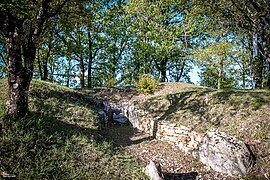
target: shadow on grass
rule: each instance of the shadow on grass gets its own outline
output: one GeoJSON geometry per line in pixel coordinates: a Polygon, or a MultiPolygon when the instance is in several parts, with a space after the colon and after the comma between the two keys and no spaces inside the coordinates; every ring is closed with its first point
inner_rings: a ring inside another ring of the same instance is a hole
{"type": "MultiPolygon", "coordinates": [[[[150,98],[148,101],[143,104],[143,108],[147,110],[151,113],[155,113],[159,115],[157,122],[167,120],[171,118],[167,118],[179,111],[183,113],[187,113],[197,117],[200,121],[204,120],[208,120],[215,117],[209,117],[209,116],[214,116],[214,113],[221,113],[219,112],[214,112],[213,114],[209,114],[210,110],[216,105],[220,106],[229,107],[236,112],[246,109],[250,111],[254,111],[260,109],[262,106],[270,104],[270,91],[252,91],[230,90],[223,90],[201,89],[197,89],[174,94],[169,94],[164,97],[164,96],[150,98]]],[[[226,109],[227,114],[231,109],[226,109]]]]}
{"type": "Polygon", "coordinates": [[[121,125],[117,124],[114,124],[109,127],[108,127],[103,130],[103,134],[106,138],[107,140],[111,141],[118,146],[123,147],[129,146],[132,145],[139,144],[145,141],[150,141],[154,139],[151,135],[146,134],[132,127],[132,125],[130,124],[121,125]]]}
{"type": "Polygon", "coordinates": [[[32,112],[23,119],[13,119],[9,117],[5,117],[1,120],[2,127],[0,147],[0,170],[9,174],[14,174],[17,178],[22,179],[28,178],[32,179],[45,179],[66,178],[67,176],[76,177],[76,174],[72,174],[72,171],[78,171],[78,177],[82,170],[78,168],[79,165],[76,159],[80,160],[78,154],[82,154],[83,145],[80,147],[80,139],[78,138],[84,139],[89,142],[93,140],[97,142],[101,141],[96,130],[81,127],[77,125],[69,124],[52,117],[46,116],[45,118],[41,113],[32,112]]]}
{"type": "Polygon", "coordinates": [[[9,117],[0,118],[0,177],[4,173],[8,176],[15,176],[19,179],[115,179],[120,179],[124,176],[131,179],[135,174],[144,177],[140,169],[140,165],[130,158],[125,155],[119,147],[114,146],[103,137],[100,133],[101,129],[96,111],[99,108],[93,99],[82,94],[59,88],[59,91],[46,86],[43,86],[31,88],[30,94],[31,98],[30,105],[32,111],[25,117],[21,119],[16,119],[9,117]],[[131,166],[133,168],[126,168],[131,166]]]}

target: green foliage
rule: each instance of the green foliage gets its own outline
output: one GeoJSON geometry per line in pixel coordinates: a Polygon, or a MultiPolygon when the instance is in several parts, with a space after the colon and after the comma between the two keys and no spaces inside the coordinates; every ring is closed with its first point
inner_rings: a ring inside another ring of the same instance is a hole
{"type": "Polygon", "coordinates": [[[115,79],[112,77],[110,78],[109,78],[105,84],[105,87],[112,88],[110,87],[115,87],[116,83],[115,79]]]}
{"type": "Polygon", "coordinates": [[[135,85],[137,90],[141,92],[148,93],[153,93],[153,91],[157,89],[158,85],[158,81],[154,78],[146,74],[143,74],[139,75],[137,83],[135,85]]]}
{"type": "MultiPolygon", "coordinates": [[[[0,118],[0,175],[4,174],[15,175],[17,179],[144,179],[146,178],[140,165],[130,156],[120,148],[115,146],[111,143],[101,139],[100,130],[98,124],[98,119],[96,111],[96,107],[91,97],[83,95],[68,88],[64,88],[47,82],[39,81],[33,81],[30,92],[30,102],[29,104],[31,113],[22,119],[0,118]]],[[[6,80],[0,80],[0,92],[6,92],[7,85],[6,80]]],[[[3,108],[7,95],[0,93],[0,112],[3,108]]]]}
{"type": "MultiPolygon", "coordinates": [[[[188,59],[189,53],[188,45],[190,46],[193,33],[193,22],[185,18],[189,16],[189,3],[186,1],[168,1],[164,0],[158,1],[130,0],[126,9],[129,16],[133,19],[131,29],[133,32],[134,40],[133,44],[132,55],[136,62],[134,63],[135,75],[136,76],[141,73],[156,75],[157,74],[161,75],[160,81],[166,81],[167,77],[166,72],[171,71],[169,75],[174,74],[184,76],[188,76],[188,73],[179,72],[178,68],[187,71],[190,69],[185,67],[188,62],[184,63],[178,63],[187,59],[188,59]],[[143,70],[143,72],[139,71],[143,70]]],[[[181,78],[176,77],[177,81],[181,78]]],[[[172,75],[170,78],[174,78],[172,75]]]]}

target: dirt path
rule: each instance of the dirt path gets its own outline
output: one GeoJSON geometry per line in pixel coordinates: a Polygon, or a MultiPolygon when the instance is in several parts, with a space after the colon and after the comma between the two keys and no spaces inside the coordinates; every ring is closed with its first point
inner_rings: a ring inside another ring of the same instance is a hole
{"type": "Polygon", "coordinates": [[[190,155],[187,155],[182,152],[175,146],[152,138],[148,135],[137,131],[130,126],[123,126],[115,125],[108,128],[105,135],[107,138],[111,140],[118,145],[125,148],[130,154],[137,158],[137,160],[145,164],[148,164],[150,160],[160,164],[166,179],[179,179],[184,180],[207,179],[233,179],[233,178],[223,175],[212,170],[206,167],[201,163],[190,155]]]}

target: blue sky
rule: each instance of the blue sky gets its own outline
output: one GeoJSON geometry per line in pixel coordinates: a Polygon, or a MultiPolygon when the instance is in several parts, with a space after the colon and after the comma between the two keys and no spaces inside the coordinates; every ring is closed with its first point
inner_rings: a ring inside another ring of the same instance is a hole
{"type": "Polygon", "coordinates": [[[194,84],[199,85],[200,76],[199,78],[198,74],[199,70],[200,71],[198,67],[199,66],[194,66],[193,70],[189,73],[191,80],[194,84]]]}

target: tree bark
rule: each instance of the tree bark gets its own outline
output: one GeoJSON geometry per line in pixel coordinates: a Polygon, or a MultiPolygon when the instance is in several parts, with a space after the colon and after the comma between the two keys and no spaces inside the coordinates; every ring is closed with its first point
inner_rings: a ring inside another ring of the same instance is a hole
{"type": "Polygon", "coordinates": [[[265,57],[266,57],[266,61],[268,65],[267,81],[266,86],[268,88],[270,88],[270,46],[269,48],[270,44],[270,37],[266,36],[265,37],[264,35],[263,40],[262,46],[265,57]]]}
{"type": "Polygon", "coordinates": [[[160,68],[161,76],[161,82],[165,82],[166,81],[166,77],[167,65],[167,57],[165,57],[165,58],[161,60],[160,68]]]}
{"type": "MultiPolygon", "coordinates": [[[[5,40],[8,65],[8,84],[9,88],[8,93],[8,99],[6,104],[8,110],[7,114],[16,117],[21,117],[26,115],[28,111],[28,95],[30,84],[33,74],[34,63],[38,41],[43,28],[44,23],[48,15],[48,6],[50,2],[45,0],[40,5],[37,9],[35,18],[31,21],[29,29],[25,29],[24,22],[27,18],[23,17],[15,17],[9,13],[5,14],[6,21],[4,23],[2,27],[0,25],[0,31],[3,32],[5,40]]],[[[65,1],[62,5],[64,5],[65,1]]]]}
{"type": "Polygon", "coordinates": [[[251,67],[253,79],[253,85],[255,89],[258,88],[262,88],[263,76],[263,57],[260,53],[259,51],[258,40],[258,33],[256,32],[254,32],[252,42],[253,42],[252,47],[252,58],[251,67]]]}
{"type": "Polygon", "coordinates": [[[7,114],[14,116],[21,117],[26,115],[28,111],[28,93],[30,84],[32,77],[34,60],[36,48],[33,45],[33,43],[29,42],[29,48],[26,48],[26,45],[21,45],[20,33],[14,23],[9,23],[5,36],[8,65],[8,84],[9,88],[8,93],[8,100],[6,104],[8,110],[7,114]],[[22,57],[21,47],[23,47],[24,52],[23,52],[26,56],[23,64],[22,57]]]}
{"type": "MultiPolygon", "coordinates": [[[[79,75],[80,79],[80,87],[83,88],[85,87],[85,79],[84,81],[85,77],[85,69],[84,65],[83,54],[82,49],[80,49],[79,56],[79,61],[80,73],[80,77],[79,75]]],[[[79,44],[81,47],[81,36],[79,34],[78,38],[79,44]]]]}
{"type": "Polygon", "coordinates": [[[88,88],[92,88],[92,72],[93,56],[93,52],[92,43],[90,31],[88,31],[88,44],[89,54],[88,69],[88,82],[87,86],[88,88]]]}
{"type": "Polygon", "coordinates": [[[39,71],[40,75],[40,78],[42,81],[43,77],[42,64],[41,63],[40,56],[39,49],[37,49],[37,58],[39,71]]]}
{"type": "Polygon", "coordinates": [[[83,88],[85,87],[85,83],[84,79],[85,77],[84,64],[83,60],[82,53],[80,53],[80,63],[79,61],[80,65],[80,87],[83,88]]]}
{"type": "Polygon", "coordinates": [[[52,44],[50,43],[52,43],[50,40],[48,47],[48,51],[46,55],[46,56],[43,61],[43,71],[44,75],[43,73],[43,79],[41,79],[45,81],[48,80],[48,64],[49,58],[51,54],[52,44]]]}

